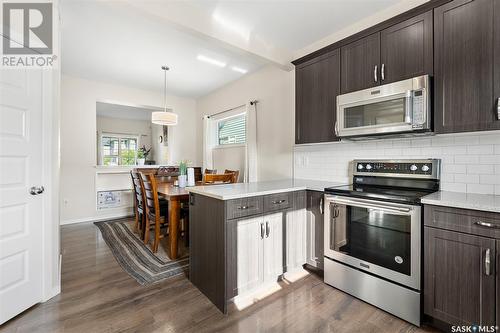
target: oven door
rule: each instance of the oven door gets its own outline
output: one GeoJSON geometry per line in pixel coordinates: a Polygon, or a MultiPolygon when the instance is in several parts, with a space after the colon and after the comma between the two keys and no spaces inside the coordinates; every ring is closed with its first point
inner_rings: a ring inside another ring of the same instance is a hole
{"type": "Polygon", "coordinates": [[[401,204],[339,196],[325,195],[324,252],[325,257],[338,261],[416,290],[420,290],[421,250],[421,207],[401,204]]]}

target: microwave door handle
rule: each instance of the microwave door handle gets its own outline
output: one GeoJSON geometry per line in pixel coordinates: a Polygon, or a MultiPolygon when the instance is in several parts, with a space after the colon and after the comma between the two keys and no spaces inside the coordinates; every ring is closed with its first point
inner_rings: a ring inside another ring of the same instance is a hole
{"type": "Polygon", "coordinates": [[[413,113],[412,112],[413,106],[412,91],[410,90],[408,90],[405,95],[405,117],[404,122],[408,124],[412,124],[413,113]]]}

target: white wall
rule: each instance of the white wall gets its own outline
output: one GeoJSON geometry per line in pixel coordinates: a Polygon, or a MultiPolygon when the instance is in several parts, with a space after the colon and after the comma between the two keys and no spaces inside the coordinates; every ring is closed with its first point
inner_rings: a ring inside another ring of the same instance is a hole
{"type": "Polygon", "coordinates": [[[260,181],[287,178],[292,177],[292,151],[294,136],[294,71],[288,72],[271,66],[267,66],[232,83],[223,87],[212,93],[199,99],[197,107],[198,112],[197,127],[198,138],[197,151],[198,160],[202,160],[202,144],[203,140],[202,129],[202,116],[213,114],[239,106],[255,99],[259,101],[257,105],[257,134],[258,156],[258,177],[260,181]]]}
{"type": "MultiPolygon", "coordinates": [[[[110,101],[122,104],[127,104],[151,106],[161,106],[163,100],[161,92],[153,92],[86,80],[63,74],[61,84],[61,224],[91,220],[113,215],[112,211],[102,212],[96,212],[95,178],[96,174],[96,101],[110,101]]],[[[168,107],[172,109],[179,114],[179,125],[170,128],[170,161],[174,162],[184,158],[198,164],[196,142],[196,129],[193,125],[196,121],[196,102],[190,99],[173,96],[168,96],[168,107]]]]}
{"type": "Polygon", "coordinates": [[[500,131],[492,132],[440,135],[430,137],[390,139],[364,142],[343,142],[321,145],[295,147],[295,166],[294,173],[296,178],[330,181],[349,182],[352,176],[348,163],[354,159],[394,159],[437,158],[442,160],[441,190],[474,193],[495,194],[500,195],[500,131]]]}
{"type": "Polygon", "coordinates": [[[244,174],[245,158],[245,146],[236,146],[232,147],[215,148],[212,150],[213,162],[213,168],[216,169],[218,174],[224,173],[225,169],[232,170],[238,170],[240,171],[238,180],[239,182],[243,181],[244,174]]]}

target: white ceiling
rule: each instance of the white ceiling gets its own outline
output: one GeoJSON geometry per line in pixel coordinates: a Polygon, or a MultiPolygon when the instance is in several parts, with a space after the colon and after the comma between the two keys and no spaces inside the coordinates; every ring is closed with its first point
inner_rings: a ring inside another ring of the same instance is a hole
{"type": "Polygon", "coordinates": [[[62,24],[62,67],[63,73],[100,81],[160,91],[163,85],[163,74],[159,66],[166,64],[172,68],[168,73],[168,92],[173,94],[195,98],[206,94],[244,75],[230,69],[234,66],[245,69],[250,73],[267,64],[275,64],[286,69],[297,51],[346,27],[404,0],[341,0],[319,1],[311,0],[289,1],[279,0],[229,1],[206,0],[190,1],[141,1],[137,0],[105,1],[63,0],[61,8],[62,24]],[[196,60],[199,54],[227,63],[226,67],[222,68],[196,60]]]}

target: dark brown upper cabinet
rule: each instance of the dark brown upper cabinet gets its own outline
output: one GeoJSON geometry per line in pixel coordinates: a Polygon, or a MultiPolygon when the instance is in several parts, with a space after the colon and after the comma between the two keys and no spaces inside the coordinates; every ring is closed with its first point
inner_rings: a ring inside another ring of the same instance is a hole
{"type": "Polygon", "coordinates": [[[432,10],[407,20],[381,31],[381,46],[380,83],[385,84],[427,74],[431,75],[433,72],[433,15],[432,10]]]}
{"type": "Polygon", "coordinates": [[[295,77],[296,85],[295,138],[296,144],[313,143],[337,141],[338,139],[335,134],[334,126],[336,118],[336,98],[340,93],[340,50],[336,50],[301,64],[296,67],[295,77]]]}
{"type": "Polygon", "coordinates": [[[425,227],[424,234],[425,263],[424,298],[424,312],[434,318],[453,325],[495,325],[495,289],[496,279],[495,275],[496,241],[493,239],[444,230],[425,227]],[[488,268],[487,259],[491,260],[488,268]]]}
{"type": "Polygon", "coordinates": [[[342,85],[341,90],[342,94],[358,90],[370,88],[380,84],[379,65],[380,67],[380,33],[376,33],[351,43],[341,48],[341,78],[342,85]]]}
{"type": "Polygon", "coordinates": [[[435,131],[439,133],[448,133],[500,129],[497,105],[500,94],[500,23],[498,19],[500,12],[500,0],[455,0],[434,9],[435,70],[435,107],[434,111],[435,131]]]}

